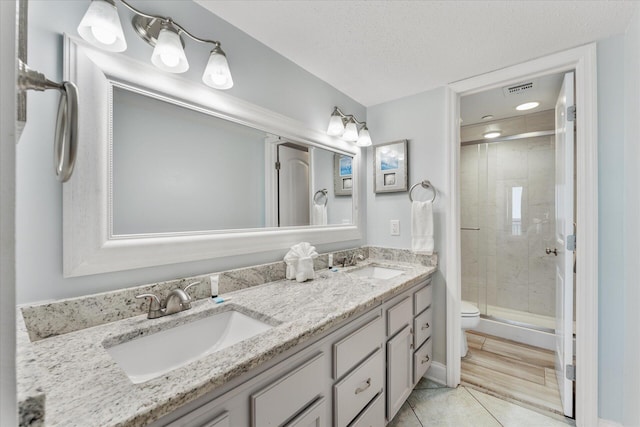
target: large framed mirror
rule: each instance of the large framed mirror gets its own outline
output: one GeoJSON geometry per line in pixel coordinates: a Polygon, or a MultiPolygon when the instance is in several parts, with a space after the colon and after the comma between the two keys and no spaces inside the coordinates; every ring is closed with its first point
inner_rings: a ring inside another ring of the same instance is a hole
{"type": "Polygon", "coordinates": [[[169,75],[125,56],[98,51],[75,38],[65,36],[65,78],[75,82],[81,91],[79,136],[80,146],[75,173],[63,189],[64,276],[69,277],[286,248],[300,241],[316,244],[360,239],[362,234],[358,223],[357,172],[360,162],[358,149],[321,132],[308,129],[297,121],[174,75],[169,75]],[[334,192],[334,159],[335,155],[350,158],[353,165],[353,192],[347,195],[334,192]]]}

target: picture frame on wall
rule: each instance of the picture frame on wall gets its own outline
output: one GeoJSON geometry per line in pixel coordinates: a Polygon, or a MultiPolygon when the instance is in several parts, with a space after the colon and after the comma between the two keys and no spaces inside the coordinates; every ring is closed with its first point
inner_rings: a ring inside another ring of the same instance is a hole
{"type": "Polygon", "coordinates": [[[340,154],[334,154],[334,192],[336,196],[352,196],[353,180],[353,158],[349,156],[340,154]]]}
{"type": "Polygon", "coordinates": [[[408,144],[408,139],[391,142],[374,146],[373,166],[374,176],[374,193],[403,192],[408,190],[408,154],[407,150],[408,144]]]}

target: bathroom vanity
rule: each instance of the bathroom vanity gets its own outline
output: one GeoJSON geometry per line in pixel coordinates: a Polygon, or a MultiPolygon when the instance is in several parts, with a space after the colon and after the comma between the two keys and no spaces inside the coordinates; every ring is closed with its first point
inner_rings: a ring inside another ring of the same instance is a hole
{"type": "MultiPolygon", "coordinates": [[[[431,352],[431,278],[437,267],[414,262],[368,258],[362,264],[333,271],[326,269],[316,271],[316,280],[301,283],[285,280],[277,280],[226,294],[232,300],[216,305],[210,297],[194,302],[191,310],[152,320],[139,315],[26,343],[41,371],[38,381],[46,396],[45,425],[85,426],[198,425],[216,426],[309,425],[383,425],[397,413],[415,385],[431,365],[431,352]],[[108,349],[139,336],[146,336],[231,310],[237,311],[271,326],[257,335],[201,357],[146,381],[135,383],[109,354],[108,349]],[[390,270],[401,271],[392,278],[379,278],[390,270]]],[[[77,299],[60,303],[67,307],[82,303],[77,299]]],[[[104,294],[115,304],[120,297],[104,294]]],[[[36,324],[31,310],[28,324],[36,324]]],[[[90,304],[77,312],[92,309],[90,304]]]]}

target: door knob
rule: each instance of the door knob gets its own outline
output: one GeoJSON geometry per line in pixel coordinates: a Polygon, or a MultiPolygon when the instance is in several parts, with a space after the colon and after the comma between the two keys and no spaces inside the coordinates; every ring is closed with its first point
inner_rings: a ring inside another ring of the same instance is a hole
{"type": "Polygon", "coordinates": [[[558,255],[557,248],[552,249],[548,248],[545,249],[546,254],[550,254],[552,253],[556,256],[558,255]]]}

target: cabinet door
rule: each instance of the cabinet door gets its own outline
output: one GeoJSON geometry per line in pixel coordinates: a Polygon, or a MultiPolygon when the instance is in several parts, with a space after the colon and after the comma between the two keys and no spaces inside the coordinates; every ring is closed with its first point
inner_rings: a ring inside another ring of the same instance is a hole
{"type": "Polygon", "coordinates": [[[406,326],[395,337],[387,342],[387,419],[390,420],[394,417],[411,392],[413,385],[412,371],[413,341],[413,335],[410,327],[406,326]]]}
{"type": "Polygon", "coordinates": [[[329,423],[325,416],[326,412],[325,398],[321,397],[307,409],[300,414],[293,420],[285,425],[285,427],[325,427],[329,425],[329,423]]]}

